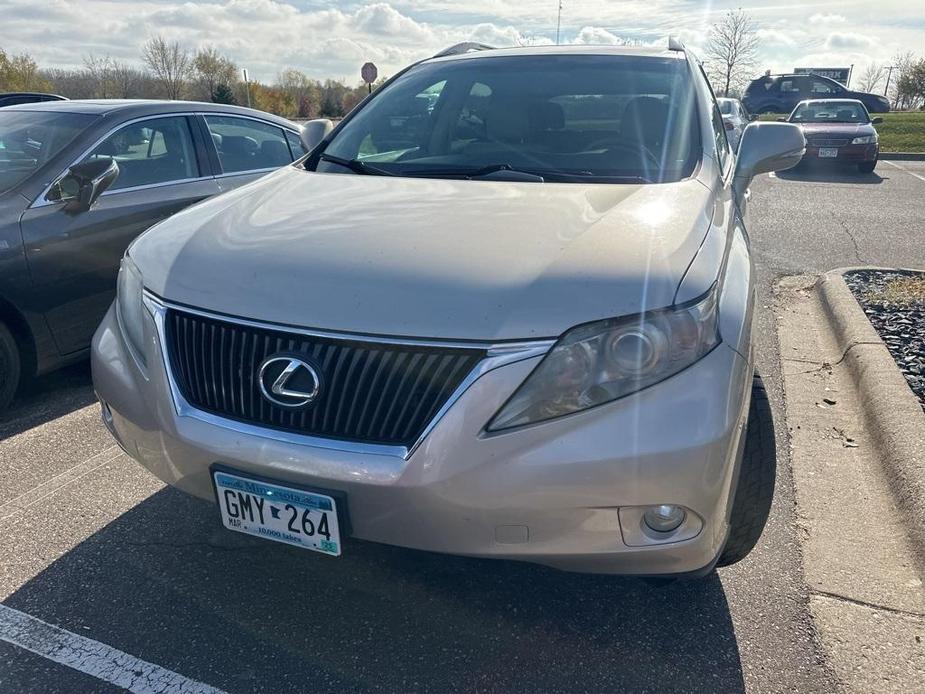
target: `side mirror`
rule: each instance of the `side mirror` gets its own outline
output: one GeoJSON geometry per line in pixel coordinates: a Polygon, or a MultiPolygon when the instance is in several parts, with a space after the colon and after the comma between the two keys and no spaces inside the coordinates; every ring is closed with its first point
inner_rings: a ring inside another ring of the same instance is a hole
{"type": "Polygon", "coordinates": [[[764,122],[750,124],[745,128],[740,143],[734,176],[733,187],[737,201],[741,203],[744,199],[745,193],[753,177],[760,174],[792,168],[800,162],[805,152],[806,142],[801,128],[796,125],[764,122]]]}
{"type": "Polygon", "coordinates": [[[753,122],[758,120],[759,118],[758,114],[750,114],[748,118],[749,121],[753,122]]]}
{"type": "Polygon", "coordinates": [[[874,117],[871,121],[871,123],[875,125],[877,124],[881,124],[884,122],[882,117],[874,117]]]}
{"type": "Polygon", "coordinates": [[[307,122],[303,125],[300,137],[304,148],[308,153],[312,150],[329,134],[333,131],[334,126],[331,120],[327,119],[315,119],[307,122]]]}
{"type": "Polygon", "coordinates": [[[113,184],[119,175],[119,167],[115,160],[107,157],[85,161],[70,167],[67,173],[54,186],[49,199],[65,202],[65,210],[73,212],[88,211],[103,192],[113,184]]]}

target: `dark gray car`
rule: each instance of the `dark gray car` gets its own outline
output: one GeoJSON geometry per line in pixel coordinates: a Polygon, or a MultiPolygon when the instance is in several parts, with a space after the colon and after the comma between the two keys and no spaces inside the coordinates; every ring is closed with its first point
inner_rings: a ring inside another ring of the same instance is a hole
{"type": "Polygon", "coordinates": [[[253,180],[303,155],[299,126],[270,114],[233,106],[188,102],[99,100],[34,103],[0,110],[0,409],[10,401],[21,378],[44,372],[86,356],[92,334],[112,301],[120,259],[129,242],[148,227],[187,206],[253,180]]]}

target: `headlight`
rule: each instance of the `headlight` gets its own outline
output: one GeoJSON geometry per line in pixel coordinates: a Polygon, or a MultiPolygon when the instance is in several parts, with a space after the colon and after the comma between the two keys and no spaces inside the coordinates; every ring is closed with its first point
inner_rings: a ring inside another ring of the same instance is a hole
{"type": "Polygon", "coordinates": [[[872,144],[878,142],[878,137],[876,134],[867,136],[857,137],[852,140],[852,144],[856,145],[861,144],[872,144]]]}
{"type": "Polygon", "coordinates": [[[695,363],[715,347],[720,341],[717,323],[716,292],[714,287],[707,295],[694,303],[619,319],[612,319],[579,326],[565,333],[533,372],[490,422],[488,430],[499,430],[538,422],[584,410],[625,396],[657,383],[695,363]]]}
{"type": "Polygon", "coordinates": [[[134,262],[126,254],[122,261],[118,277],[117,290],[117,316],[124,335],[138,359],[144,362],[144,343],[143,322],[144,318],[143,293],[143,282],[141,274],[134,262]]]}

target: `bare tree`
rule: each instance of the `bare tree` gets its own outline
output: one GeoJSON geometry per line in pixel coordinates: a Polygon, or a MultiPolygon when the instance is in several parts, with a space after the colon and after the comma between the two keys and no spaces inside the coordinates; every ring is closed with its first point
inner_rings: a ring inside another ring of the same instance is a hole
{"type": "Polygon", "coordinates": [[[205,98],[214,101],[217,87],[222,84],[231,87],[236,83],[238,70],[236,65],[229,59],[225,57],[212,47],[207,47],[197,52],[192,61],[192,68],[201,91],[205,98]]]}
{"type": "Polygon", "coordinates": [[[885,69],[880,65],[876,63],[869,63],[862,74],[858,85],[858,89],[863,92],[874,93],[880,83],[885,76],[885,69]]]}
{"type": "Polygon", "coordinates": [[[729,95],[731,89],[738,87],[744,82],[756,62],[759,41],[756,31],[757,27],[749,15],[741,9],[727,11],[722,20],[711,27],[706,48],[706,54],[711,74],[714,78],[714,86],[720,87],[717,91],[723,96],[729,95]]]}
{"type": "Polygon", "coordinates": [[[913,69],[920,59],[911,51],[895,54],[892,60],[892,72],[888,97],[896,110],[903,110],[914,107],[914,100],[909,90],[910,83],[908,79],[904,79],[913,69]]]}
{"type": "Polygon", "coordinates": [[[169,99],[180,99],[191,73],[192,65],[189,51],[176,41],[168,42],[162,36],[158,35],[149,39],[143,46],[142,55],[144,62],[151,71],[169,99]]]}

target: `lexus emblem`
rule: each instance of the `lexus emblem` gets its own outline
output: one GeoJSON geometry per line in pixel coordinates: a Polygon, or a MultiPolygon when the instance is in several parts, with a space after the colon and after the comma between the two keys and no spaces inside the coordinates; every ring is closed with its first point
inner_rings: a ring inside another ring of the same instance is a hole
{"type": "Polygon", "coordinates": [[[300,356],[284,354],[277,354],[269,357],[263,361],[259,368],[258,381],[261,394],[268,401],[280,407],[295,409],[304,407],[312,403],[320,393],[322,382],[318,370],[309,362],[300,356]]]}

